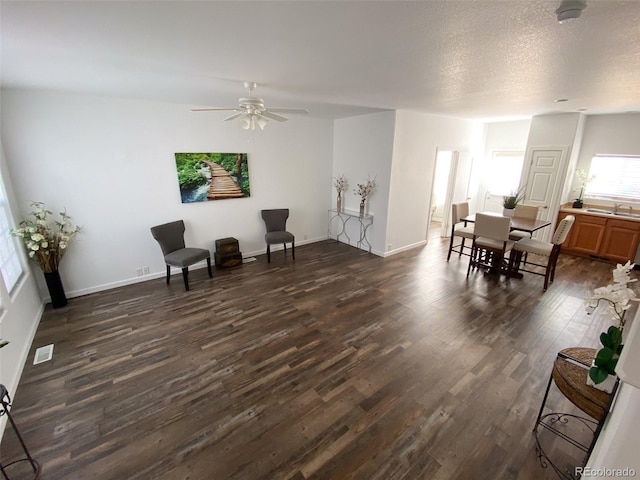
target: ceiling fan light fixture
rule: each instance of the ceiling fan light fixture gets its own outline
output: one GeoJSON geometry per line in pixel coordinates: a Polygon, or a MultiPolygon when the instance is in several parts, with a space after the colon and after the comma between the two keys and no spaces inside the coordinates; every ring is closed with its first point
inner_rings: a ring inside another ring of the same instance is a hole
{"type": "Polygon", "coordinates": [[[307,109],[293,108],[266,108],[263,98],[253,97],[253,91],[257,86],[256,82],[244,82],[244,86],[249,90],[249,97],[243,97],[239,98],[237,107],[226,107],[200,108],[192,109],[192,111],[231,111],[236,112],[224,119],[226,121],[239,119],[241,127],[246,130],[255,130],[256,122],[262,131],[271,120],[282,122],[287,121],[287,118],[277,113],[286,113],[303,115],[309,113],[307,109]]]}
{"type": "Polygon", "coordinates": [[[556,14],[557,20],[560,24],[564,24],[577,19],[581,16],[582,11],[587,7],[585,0],[562,0],[561,4],[555,12],[556,14]]]}

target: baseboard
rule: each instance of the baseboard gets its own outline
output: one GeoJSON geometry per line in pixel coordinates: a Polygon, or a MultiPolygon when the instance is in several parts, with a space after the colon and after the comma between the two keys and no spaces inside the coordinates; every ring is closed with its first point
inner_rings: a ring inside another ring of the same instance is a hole
{"type": "MultiPolygon", "coordinates": [[[[35,320],[28,336],[28,342],[26,342],[26,348],[23,349],[19,364],[20,366],[12,380],[8,382],[3,383],[10,393],[12,400],[14,400],[18,385],[28,358],[31,347],[33,344],[37,330],[45,308],[46,302],[42,302],[35,316],[35,320]]],[[[0,442],[1,442],[8,417],[4,416],[0,420],[0,442]]]]}
{"type": "MultiPolygon", "coordinates": [[[[72,298],[86,295],[125,286],[165,277],[166,275],[166,270],[159,272],[155,272],[139,277],[133,277],[117,281],[77,290],[69,291],[65,291],[67,298],[72,298]]],[[[296,246],[300,246],[326,240],[328,237],[320,237],[322,238],[309,239],[301,241],[296,241],[296,246]]],[[[243,251],[243,257],[249,257],[262,255],[266,255],[266,248],[246,253],[243,251]]],[[[204,260],[189,267],[190,271],[206,268],[206,262],[204,260]]],[[[172,267],[171,272],[172,275],[181,273],[181,269],[172,267]]],[[[272,246],[271,252],[283,250],[283,246],[272,246]]],[[[51,302],[50,297],[44,297],[44,304],[51,302]]]]}
{"type": "Polygon", "coordinates": [[[422,240],[422,241],[399,248],[388,251],[383,254],[384,257],[390,256],[409,250],[416,248],[421,247],[427,244],[427,240],[422,240]]]}

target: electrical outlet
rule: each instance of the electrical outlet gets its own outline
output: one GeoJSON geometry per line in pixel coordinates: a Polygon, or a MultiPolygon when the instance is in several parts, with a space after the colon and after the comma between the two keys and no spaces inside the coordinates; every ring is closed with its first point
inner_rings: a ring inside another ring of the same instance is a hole
{"type": "Polygon", "coordinates": [[[145,266],[144,265],[143,270],[144,275],[148,275],[150,274],[150,270],[149,266],[145,266]]]}
{"type": "Polygon", "coordinates": [[[137,276],[142,276],[143,274],[143,269],[141,268],[137,268],[136,271],[137,276]]]}

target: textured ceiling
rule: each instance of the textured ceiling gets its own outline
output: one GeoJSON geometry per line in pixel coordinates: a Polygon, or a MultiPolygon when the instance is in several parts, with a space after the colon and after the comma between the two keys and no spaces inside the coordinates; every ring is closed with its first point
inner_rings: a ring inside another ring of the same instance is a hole
{"type": "Polygon", "coordinates": [[[173,1],[107,2],[85,1],[2,1],[0,8],[2,54],[2,87],[46,88],[183,103],[200,106],[235,106],[238,96],[247,96],[241,81],[258,81],[257,95],[264,98],[268,106],[307,107],[312,116],[335,118],[380,109],[406,109],[467,118],[500,118],[585,109],[588,114],[640,111],[640,1],[591,0],[579,20],[560,26],[553,14],[560,1],[535,0],[351,1],[256,1],[173,1]],[[560,98],[570,99],[562,104],[553,101],[560,98]]]}

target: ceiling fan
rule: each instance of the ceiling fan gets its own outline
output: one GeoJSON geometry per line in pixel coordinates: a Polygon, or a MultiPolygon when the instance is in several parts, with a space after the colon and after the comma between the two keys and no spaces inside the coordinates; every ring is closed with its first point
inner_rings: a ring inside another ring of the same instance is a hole
{"type": "Polygon", "coordinates": [[[239,98],[237,107],[223,108],[210,108],[192,109],[192,111],[234,111],[235,113],[224,119],[225,121],[229,121],[237,119],[241,120],[243,128],[254,130],[256,124],[263,130],[267,124],[269,119],[281,122],[287,121],[287,118],[277,114],[281,113],[290,114],[309,114],[308,110],[304,109],[284,108],[267,108],[262,98],[253,97],[252,93],[257,86],[257,82],[244,82],[244,87],[249,90],[249,97],[243,98],[239,98]]]}

